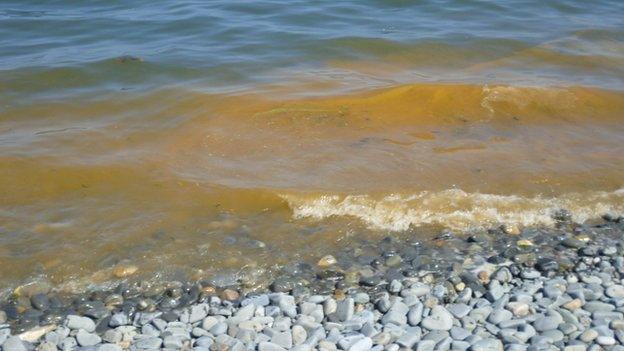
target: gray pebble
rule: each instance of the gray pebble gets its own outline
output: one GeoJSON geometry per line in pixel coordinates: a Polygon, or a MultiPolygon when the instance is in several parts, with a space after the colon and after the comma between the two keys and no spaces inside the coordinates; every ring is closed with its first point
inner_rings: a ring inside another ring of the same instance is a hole
{"type": "Polygon", "coordinates": [[[78,345],[76,339],[72,337],[67,337],[61,342],[60,349],[64,351],[71,351],[75,349],[78,345]]]}
{"type": "Polygon", "coordinates": [[[288,349],[292,348],[293,344],[292,335],[290,331],[285,331],[283,332],[278,332],[273,335],[272,334],[271,341],[272,343],[277,345],[286,349],[288,349]]]}
{"type": "Polygon", "coordinates": [[[367,337],[364,337],[355,342],[350,346],[348,350],[351,351],[367,351],[371,349],[373,345],[373,343],[371,339],[367,337]]]}
{"type": "Polygon", "coordinates": [[[422,320],[421,325],[425,328],[431,330],[450,330],[453,325],[453,317],[443,306],[437,305],[431,309],[430,315],[422,320]]]}
{"type": "Polygon", "coordinates": [[[76,339],[79,345],[82,346],[93,346],[101,342],[102,339],[97,334],[88,332],[83,329],[80,329],[76,335],[76,339]]]}
{"type": "Polygon", "coordinates": [[[351,298],[346,298],[336,304],[338,305],[337,306],[335,314],[336,314],[336,318],[340,321],[346,321],[352,318],[353,317],[354,309],[354,300],[351,298]]]}
{"type": "Polygon", "coordinates": [[[597,331],[593,329],[588,329],[581,334],[579,338],[582,341],[586,343],[588,343],[596,339],[599,335],[597,331]]]}
{"type": "Polygon", "coordinates": [[[421,340],[421,341],[417,343],[415,350],[416,351],[433,351],[436,344],[436,342],[432,340],[421,340]]]}
{"type": "Polygon", "coordinates": [[[122,349],[119,345],[113,344],[100,344],[102,345],[98,345],[96,348],[97,351],[122,351],[122,349]]]}
{"type": "Polygon", "coordinates": [[[399,301],[397,301],[386,313],[382,318],[381,322],[385,325],[386,324],[405,325],[407,322],[407,316],[406,316],[409,311],[409,309],[406,305],[399,301]]]}
{"type": "Polygon", "coordinates": [[[128,325],[130,322],[128,316],[124,313],[117,313],[112,315],[110,320],[109,322],[109,326],[114,328],[120,326],[124,325],[128,325]]]}
{"type": "Polygon", "coordinates": [[[299,345],[303,343],[307,338],[307,334],[306,330],[302,327],[298,325],[296,325],[292,327],[292,340],[294,345],[299,345]]]}
{"type": "Polygon", "coordinates": [[[121,341],[123,335],[121,331],[112,329],[110,329],[106,331],[102,337],[103,340],[109,343],[117,343],[121,341]]]}
{"type": "Polygon", "coordinates": [[[542,317],[538,319],[533,323],[533,327],[538,331],[542,331],[551,330],[557,329],[557,328],[560,323],[558,319],[554,317],[549,316],[547,317],[542,317]]]}
{"type": "Polygon", "coordinates": [[[419,340],[420,342],[422,332],[420,327],[408,327],[405,332],[396,342],[399,346],[406,348],[412,348],[419,340]]]}
{"type": "Polygon", "coordinates": [[[458,303],[460,304],[451,304],[447,306],[447,310],[456,318],[460,319],[469,314],[472,309],[467,305],[463,303],[458,303]]]}
{"type": "Polygon", "coordinates": [[[260,342],[258,345],[258,351],[285,351],[285,349],[278,345],[270,342],[260,342]]]}
{"type": "Polygon", "coordinates": [[[95,324],[93,320],[87,317],[83,317],[75,315],[68,315],[66,321],[65,325],[69,328],[73,330],[83,329],[88,332],[95,332],[95,324]]]}
{"type": "Polygon", "coordinates": [[[39,344],[36,349],[38,351],[56,351],[58,350],[57,345],[54,344],[50,342],[44,342],[40,344],[39,344]]]}
{"type": "Polygon", "coordinates": [[[509,311],[504,309],[499,309],[495,310],[489,315],[488,320],[489,322],[497,325],[505,321],[510,320],[513,316],[512,312],[509,311]]]}
{"type": "Polygon", "coordinates": [[[390,283],[388,287],[388,292],[395,294],[400,292],[402,288],[402,283],[398,280],[397,279],[393,279],[390,283]]]}
{"type": "Polygon", "coordinates": [[[370,298],[368,294],[364,293],[356,293],[354,297],[354,302],[360,304],[364,304],[369,302],[370,300],[370,298]]]}
{"type": "Polygon", "coordinates": [[[472,351],[503,351],[503,345],[501,341],[496,339],[484,339],[478,341],[473,344],[472,345],[470,349],[472,351]]]}
{"type": "Polygon", "coordinates": [[[457,351],[462,351],[466,350],[471,346],[470,343],[464,341],[454,340],[453,340],[451,344],[451,349],[457,351]]]}
{"type": "Polygon", "coordinates": [[[10,336],[2,345],[2,347],[3,351],[29,351],[29,348],[19,337],[15,336],[10,336]]]}
{"type": "Polygon", "coordinates": [[[407,316],[408,322],[411,326],[415,326],[419,324],[421,322],[422,318],[423,311],[424,305],[419,302],[414,305],[410,307],[409,311],[407,316]]]}
{"type": "Polygon", "coordinates": [[[133,344],[136,348],[140,349],[147,350],[159,349],[161,346],[163,342],[163,340],[159,338],[153,337],[148,337],[144,338],[141,338],[137,340],[135,340],[133,344]]]}
{"type": "Polygon", "coordinates": [[[178,350],[183,348],[186,340],[188,339],[181,335],[169,335],[164,337],[163,342],[163,347],[165,348],[176,349],[178,350]]]}
{"type": "Polygon", "coordinates": [[[605,336],[601,335],[596,338],[596,341],[599,345],[604,346],[611,346],[616,344],[616,340],[612,337],[608,336],[605,336]]]}

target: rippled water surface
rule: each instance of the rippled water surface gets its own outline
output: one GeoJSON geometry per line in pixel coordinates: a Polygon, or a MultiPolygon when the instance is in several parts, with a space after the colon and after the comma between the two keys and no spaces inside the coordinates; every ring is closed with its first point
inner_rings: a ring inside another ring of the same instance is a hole
{"type": "Polygon", "coordinates": [[[114,267],[137,266],[136,278],[198,279],[251,266],[267,270],[295,259],[313,260],[344,248],[355,241],[389,234],[426,237],[434,228],[444,227],[459,232],[508,224],[515,227],[553,225],[552,213],[564,207],[580,222],[605,214],[624,214],[624,3],[620,1],[300,1],[171,1],[134,1],[3,1],[0,5],[0,285],[9,288],[33,279],[46,279],[63,289],[80,289],[117,280],[114,267]]]}

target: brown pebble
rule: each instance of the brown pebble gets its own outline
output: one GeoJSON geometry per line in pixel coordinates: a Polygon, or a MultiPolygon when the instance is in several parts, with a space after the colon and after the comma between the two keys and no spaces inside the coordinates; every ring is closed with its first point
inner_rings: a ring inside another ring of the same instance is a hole
{"type": "Polygon", "coordinates": [[[327,255],[323,257],[318,261],[317,265],[322,268],[326,268],[336,264],[337,262],[336,258],[334,256],[330,255],[327,255]]]}
{"type": "Polygon", "coordinates": [[[334,292],[334,298],[337,300],[341,300],[345,298],[346,296],[343,290],[339,289],[336,289],[334,292]]]}
{"type": "Polygon", "coordinates": [[[569,310],[572,311],[579,309],[582,305],[582,301],[581,300],[577,298],[567,302],[564,304],[563,305],[564,308],[569,310]]]}
{"type": "Polygon", "coordinates": [[[428,284],[432,284],[435,280],[435,278],[433,274],[428,274],[423,277],[422,278],[422,282],[428,284]]]}
{"type": "Polygon", "coordinates": [[[478,275],[479,280],[483,283],[486,284],[489,282],[490,278],[490,274],[486,271],[485,270],[479,272],[478,275]]]}
{"type": "Polygon", "coordinates": [[[429,297],[431,298],[427,298],[424,302],[424,304],[427,308],[431,308],[430,309],[437,305],[438,305],[438,299],[434,297],[429,297]]]}
{"type": "Polygon", "coordinates": [[[238,299],[239,299],[240,295],[237,291],[230,289],[226,289],[221,293],[220,297],[221,299],[230,301],[234,301],[238,299]]]}
{"type": "Polygon", "coordinates": [[[518,235],[520,234],[520,230],[518,226],[514,224],[505,224],[501,226],[501,230],[505,233],[509,235],[518,235]]]}
{"type": "Polygon", "coordinates": [[[531,240],[526,239],[522,239],[517,241],[517,246],[521,248],[527,248],[535,245],[533,243],[531,240]]]}
{"type": "Polygon", "coordinates": [[[22,296],[28,298],[38,294],[47,294],[51,290],[51,286],[45,282],[34,282],[27,284],[17,287],[14,291],[15,296],[22,296]]]}
{"type": "Polygon", "coordinates": [[[134,265],[120,265],[115,267],[113,271],[113,275],[118,278],[124,278],[129,276],[132,275],[138,271],[138,267],[134,265]]]}
{"type": "Polygon", "coordinates": [[[212,296],[216,295],[216,288],[212,286],[204,286],[206,287],[202,287],[202,292],[206,295],[212,296]]]}

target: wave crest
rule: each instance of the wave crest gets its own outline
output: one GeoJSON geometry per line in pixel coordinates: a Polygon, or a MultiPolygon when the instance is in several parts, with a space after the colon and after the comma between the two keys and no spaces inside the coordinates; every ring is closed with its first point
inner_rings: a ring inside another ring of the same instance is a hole
{"type": "Polygon", "coordinates": [[[438,192],[425,191],[412,195],[390,194],[378,198],[368,195],[324,195],[313,197],[294,195],[282,195],[292,209],[294,217],[298,219],[308,218],[320,220],[335,216],[349,216],[359,219],[372,229],[398,231],[429,224],[440,225],[456,230],[466,230],[489,227],[500,224],[520,226],[539,225],[553,226],[555,222],[553,215],[558,211],[564,209],[570,212],[573,221],[580,223],[607,214],[618,216],[624,214],[624,189],[608,192],[572,193],[553,198],[539,196],[533,197],[526,197],[515,195],[501,195],[477,193],[469,193],[459,189],[450,189],[438,192]]]}

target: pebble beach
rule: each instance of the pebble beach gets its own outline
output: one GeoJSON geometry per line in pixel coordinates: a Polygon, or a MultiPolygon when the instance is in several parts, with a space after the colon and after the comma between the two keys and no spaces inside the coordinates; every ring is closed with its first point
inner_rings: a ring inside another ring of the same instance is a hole
{"type": "Polygon", "coordinates": [[[624,351],[624,0],[434,0],[252,1],[140,0],[68,1],[1,0],[0,11],[0,351],[134,351],[153,350],[216,351],[624,351]]]}
{"type": "Polygon", "coordinates": [[[159,295],[150,294],[139,284],[121,284],[113,291],[93,291],[88,294],[60,297],[43,284],[32,284],[18,288],[4,304],[0,317],[0,343],[4,351],[52,350],[253,350],[266,351],[299,350],[347,351],[452,350],[492,351],[497,350],[624,350],[624,219],[609,217],[582,225],[568,222],[564,213],[558,217],[558,228],[528,228],[512,233],[505,227],[465,236],[457,236],[447,231],[426,242],[404,242],[388,237],[378,243],[379,255],[354,256],[342,262],[330,255],[320,258],[316,267],[303,264],[285,267],[265,291],[246,292],[243,286],[214,286],[205,282],[191,283],[173,282],[159,295]]]}

